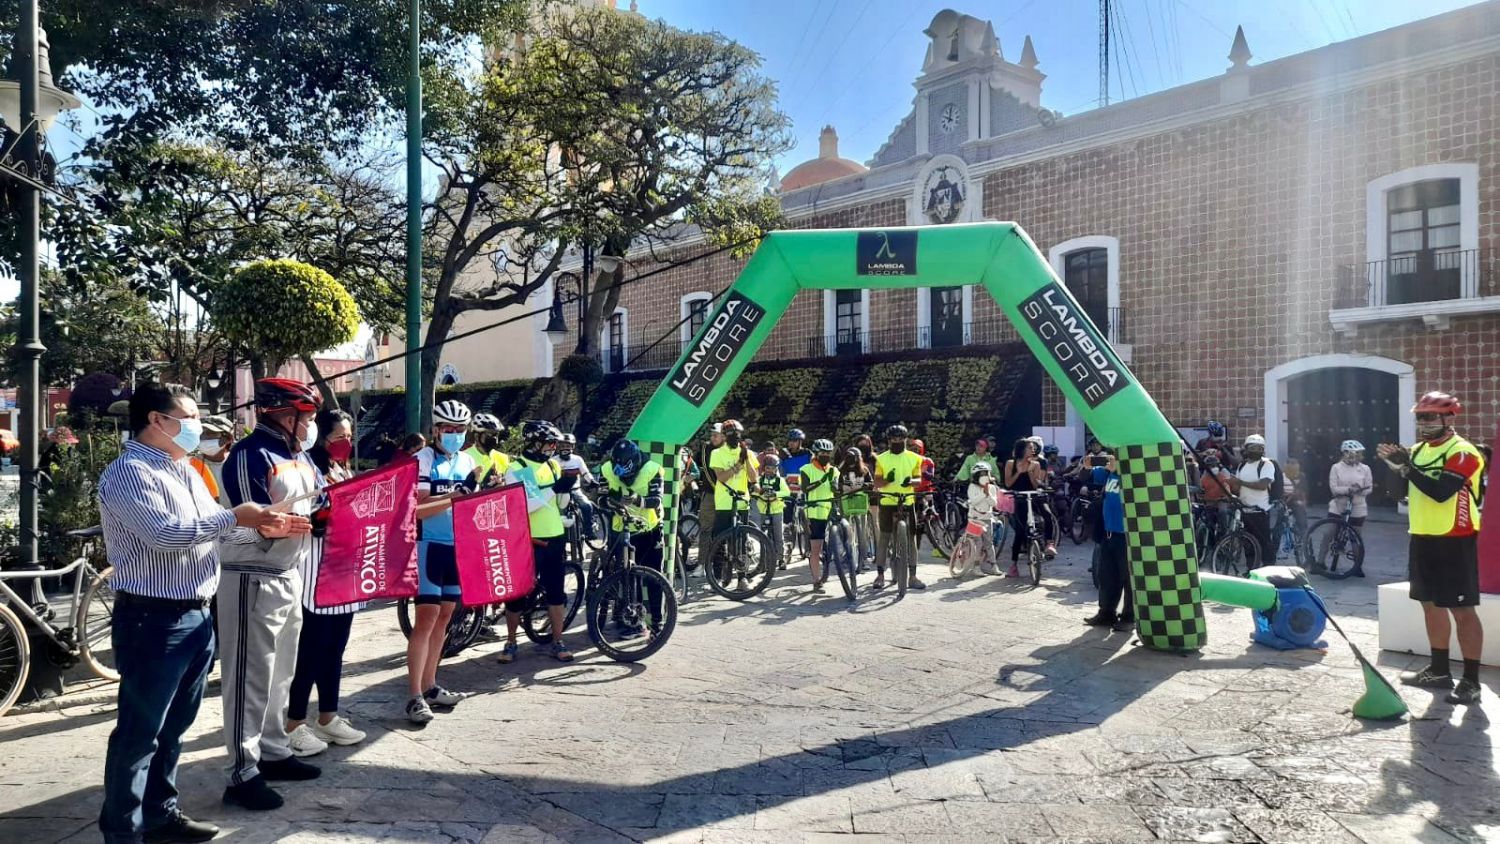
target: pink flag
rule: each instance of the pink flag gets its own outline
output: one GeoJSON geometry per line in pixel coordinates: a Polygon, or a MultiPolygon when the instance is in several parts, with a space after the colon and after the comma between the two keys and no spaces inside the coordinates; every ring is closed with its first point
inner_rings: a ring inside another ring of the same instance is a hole
{"type": "Polygon", "coordinates": [[[416,549],[416,485],[419,470],[416,459],[408,459],[327,487],[331,513],[327,524],[314,599],[316,607],[328,607],[378,598],[403,598],[417,594],[416,549]]]}
{"type": "Polygon", "coordinates": [[[529,593],[535,584],[535,565],[524,485],[517,483],[457,499],[453,505],[456,564],[464,605],[475,606],[516,599],[529,593]]]}

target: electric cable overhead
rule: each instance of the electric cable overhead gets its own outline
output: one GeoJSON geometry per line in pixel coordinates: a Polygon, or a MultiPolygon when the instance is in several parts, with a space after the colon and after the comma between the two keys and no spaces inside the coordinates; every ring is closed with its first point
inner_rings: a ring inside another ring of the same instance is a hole
{"type": "Polygon", "coordinates": [[[1140,88],[1137,84],[1136,74],[1139,73],[1139,83],[1145,83],[1149,89],[1144,69],[1139,62],[1140,51],[1134,40],[1133,31],[1129,24],[1127,12],[1123,4],[1115,4],[1124,36],[1122,43],[1126,51],[1127,69],[1132,71],[1131,75],[1132,85],[1138,97],[1140,93],[1140,88]]]}
{"type": "Polygon", "coordinates": [[[829,53],[825,62],[813,76],[811,84],[804,89],[809,95],[817,90],[817,85],[837,57],[856,29],[858,24],[869,9],[874,0],[866,0],[858,13],[845,29],[843,36],[833,50],[829,53]]]}
{"type": "Polygon", "coordinates": [[[1151,40],[1153,54],[1158,75],[1159,83],[1161,88],[1166,88],[1168,85],[1162,63],[1162,49],[1158,46],[1156,33],[1153,19],[1155,15],[1151,6],[1151,0],[1142,0],[1145,8],[1148,28],[1151,40]]]}
{"type": "Polygon", "coordinates": [[[817,26],[815,35],[808,48],[804,49],[794,59],[792,66],[788,68],[785,77],[788,89],[795,87],[794,83],[801,70],[805,69],[814,51],[813,49],[821,41],[830,21],[838,11],[840,0],[833,0],[821,24],[817,26]]]}

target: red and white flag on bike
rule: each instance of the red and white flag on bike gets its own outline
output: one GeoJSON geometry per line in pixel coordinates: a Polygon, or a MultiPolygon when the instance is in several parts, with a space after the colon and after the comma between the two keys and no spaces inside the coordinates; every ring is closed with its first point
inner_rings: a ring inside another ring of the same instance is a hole
{"type": "Polygon", "coordinates": [[[535,563],[524,485],[517,483],[459,498],[453,504],[455,559],[465,606],[477,606],[515,599],[530,593],[535,583],[535,563]]]}
{"type": "Polygon", "coordinates": [[[314,597],[315,606],[322,608],[379,598],[405,598],[417,594],[416,547],[416,485],[419,466],[414,458],[326,487],[330,505],[314,597]]]}

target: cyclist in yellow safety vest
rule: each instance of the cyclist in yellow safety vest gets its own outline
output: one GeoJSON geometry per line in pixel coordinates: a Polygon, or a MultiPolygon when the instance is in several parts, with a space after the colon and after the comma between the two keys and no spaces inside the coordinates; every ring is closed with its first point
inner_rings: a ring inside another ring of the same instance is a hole
{"type": "Polygon", "coordinates": [[[724,441],[722,445],[712,450],[709,457],[709,469],[713,476],[715,505],[714,522],[711,528],[712,535],[716,536],[732,524],[735,509],[743,511],[747,508],[750,484],[757,482],[759,475],[757,463],[743,439],[744,428],[738,421],[730,419],[720,424],[724,441]],[[743,499],[737,501],[730,494],[730,490],[736,491],[743,499]]]}
{"type": "MultiPolygon", "coordinates": [[[[923,457],[907,447],[908,429],[903,425],[898,424],[888,427],[885,433],[888,450],[877,455],[875,473],[879,524],[876,559],[877,577],[872,587],[879,590],[885,586],[885,564],[893,537],[895,519],[898,509],[905,509],[909,514],[915,497],[915,488],[922,483],[923,457]]],[[[912,559],[907,587],[917,590],[925,589],[925,585],[916,576],[916,560],[912,559]]],[[[915,516],[908,523],[908,528],[915,531],[915,516]]]]}
{"type": "Polygon", "coordinates": [[[768,534],[779,561],[778,570],[785,570],[788,565],[787,553],[785,549],[784,516],[790,493],[789,485],[780,473],[780,458],[773,450],[759,454],[759,474],[756,485],[755,493],[752,497],[752,522],[768,534]]]}
{"type": "MultiPolygon", "coordinates": [[[[525,489],[537,579],[543,585],[553,639],[549,652],[553,658],[566,663],[574,658],[562,638],[564,611],[567,599],[565,588],[565,530],[556,495],[570,492],[578,477],[566,475],[554,455],[563,433],[547,420],[530,420],[523,424],[523,453],[510,460],[504,479],[506,484],[521,483],[525,489]]],[[[517,635],[522,611],[528,607],[527,596],[506,603],[507,641],[498,660],[502,663],[512,663],[518,656],[517,635]]]]}
{"type": "Polygon", "coordinates": [[[801,482],[805,502],[804,509],[809,523],[809,566],[813,581],[813,592],[822,592],[828,574],[821,569],[821,557],[827,526],[832,510],[831,504],[838,490],[839,471],[833,463],[834,444],[828,439],[818,439],[813,444],[813,458],[800,470],[801,482]]]}
{"type": "Polygon", "coordinates": [[[480,486],[497,486],[504,477],[509,465],[510,457],[498,449],[507,432],[503,423],[494,414],[478,413],[473,416],[471,445],[464,452],[471,457],[478,468],[480,486]]]}
{"type": "Polygon", "coordinates": [[[1410,450],[1396,444],[1379,444],[1376,454],[1408,481],[1410,531],[1409,550],[1410,597],[1422,605],[1431,652],[1431,664],[1419,671],[1405,673],[1400,677],[1405,685],[1448,690],[1447,702],[1476,706],[1482,697],[1478,677],[1483,640],[1482,625],[1475,608],[1480,604],[1477,537],[1480,527],[1480,480],[1485,467],[1481,452],[1454,431],[1453,420],[1463,407],[1454,396],[1439,392],[1428,392],[1413,407],[1420,442],[1410,450]],[[1463,675],[1455,687],[1449,666],[1450,616],[1455,624],[1464,667],[1463,675]]]}
{"type": "MultiPolygon", "coordinates": [[[[608,498],[614,507],[641,521],[646,529],[633,533],[631,538],[636,564],[663,572],[662,496],[664,471],[660,464],[646,457],[635,442],[622,438],[611,448],[611,459],[603,465],[601,471],[606,483],[608,498]]],[[[651,619],[651,634],[656,636],[662,615],[662,592],[660,586],[647,583],[647,594],[651,619]]],[[[621,629],[622,638],[633,638],[645,634],[645,629],[621,629]]],[[[611,521],[612,530],[621,531],[625,525],[623,517],[616,512],[611,521]]]]}

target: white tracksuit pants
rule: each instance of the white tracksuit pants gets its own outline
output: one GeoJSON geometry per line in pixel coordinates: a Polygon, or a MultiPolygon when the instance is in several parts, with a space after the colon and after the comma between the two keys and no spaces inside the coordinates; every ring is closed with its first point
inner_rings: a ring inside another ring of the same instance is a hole
{"type": "Polygon", "coordinates": [[[277,761],[292,756],[284,717],[294,672],[302,617],[300,573],[296,569],[280,574],[265,574],[225,569],[218,589],[219,633],[225,745],[229,756],[228,776],[230,785],[238,785],[257,777],[260,760],[277,761]]]}

